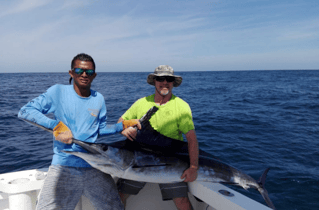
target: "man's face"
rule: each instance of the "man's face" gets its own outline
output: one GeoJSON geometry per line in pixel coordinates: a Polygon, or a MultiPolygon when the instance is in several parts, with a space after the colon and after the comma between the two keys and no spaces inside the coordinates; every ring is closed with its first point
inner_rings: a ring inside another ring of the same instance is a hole
{"type": "Polygon", "coordinates": [[[172,92],[173,86],[173,82],[168,82],[165,80],[162,82],[160,82],[155,79],[154,81],[155,83],[155,87],[159,93],[163,96],[164,96],[172,92]]]}
{"type": "MultiPolygon", "coordinates": [[[[96,75],[96,73],[90,76],[84,71],[82,74],[77,74],[74,70],[70,70],[69,72],[70,76],[74,79],[75,86],[76,84],[79,88],[83,88],[90,87],[91,84],[96,75]]],[[[73,69],[78,68],[85,70],[94,70],[93,62],[87,61],[76,60],[74,64],[75,64],[73,69]]]]}

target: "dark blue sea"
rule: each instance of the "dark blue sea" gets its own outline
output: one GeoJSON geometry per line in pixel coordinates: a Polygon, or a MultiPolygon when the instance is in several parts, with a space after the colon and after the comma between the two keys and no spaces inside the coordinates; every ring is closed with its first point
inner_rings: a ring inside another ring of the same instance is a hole
{"type": "MultiPolygon", "coordinates": [[[[192,110],[195,126],[200,148],[257,179],[267,167],[271,168],[267,176],[266,187],[271,198],[278,210],[312,210],[319,209],[319,70],[308,71],[239,71],[175,72],[183,77],[183,82],[181,86],[173,89],[173,93],[188,102],[192,110]]],[[[52,156],[52,135],[18,119],[17,114],[20,108],[29,101],[44,92],[51,86],[57,83],[62,84],[68,84],[69,77],[67,73],[14,73],[12,74],[0,74],[1,87],[0,96],[0,173],[4,173],[22,170],[49,167],[52,156]]],[[[154,93],[154,87],[146,83],[147,73],[99,73],[91,87],[104,95],[108,113],[108,123],[116,123],[118,119],[137,99],[154,93]]],[[[252,189],[247,191],[237,187],[232,188],[264,204],[264,200],[258,192],[252,189]]],[[[117,134],[112,136],[102,137],[111,139],[124,138],[117,134]]]]}

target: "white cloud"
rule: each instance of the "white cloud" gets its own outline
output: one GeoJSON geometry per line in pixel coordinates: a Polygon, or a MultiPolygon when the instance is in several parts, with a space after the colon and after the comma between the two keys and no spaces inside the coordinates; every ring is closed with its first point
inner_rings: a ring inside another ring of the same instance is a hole
{"type": "Polygon", "coordinates": [[[316,69],[317,57],[319,54],[319,49],[314,49],[312,50],[297,50],[287,51],[283,50],[271,52],[264,53],[260,52],[261,53],[253,52],[255,53],[235,54],[230,54],[210,56],[203,56],[195,58],[190,63],[194,62],[196,61],[202,69],[206,68],[206,70],[268,70],[291,69],[316,69]]]}
{"type": "Polygon", "coordinates": [[[24,18],[32,12],[12,16],[12,21],[0,24],[0,30],[5,32],[0,33],[0,61],[2,65],[14,71],[17,63],[35,71],[40,71],[45,67],[46,71],[65,71],[64,66],[69,67],[70,60],[78,53],[83,52],[91,54],[96,61],[99,68],[123,71],[142,71],[146,69],[153,69],[154,65],[167,64],[174,66],[174,69],[193,70],[225,70],[248,69],[271,69],[280,68],[284,69],[307,68],[315,68],[318,64],[318,52],[315,47],[319,40],[317,29],[319,25],[318,18],[307,17],[297,21],[286,19],[274,18],[277,14],[273,15],[271,19],[264,19],[266,14],[261,14],[258,19],[263,19],[261,25],[248,15],[247,18],[235,16],[229,19],[225,8],[220,12],[209,16],[185,11],[161,17],[149,14],[145,15],[140,11],[146,11],[148,5],[138,4],[124,9],[121,7],[101,6],[98,1],[81,1],[90,8],[84,13],[79,12],[77,2],[68,0],[58,4],[50,4],[50,7],[36,8],[42,5],[37,1],[33,1],[35,7],[27,7],[26,1],[20,2],[19,6],[7,10],[12,14],[33,9],[31,17],[24,22],[24,18]],[[115,8],[122,12],[108,12],[115,8]],[[40,17],[37,23],[32,22],[40,17]]]}
{"type": "Polygon", "coordinates": [[[0,13],[0,17],[9,16],[7,15],[12,15],[23,12],[37,8],[47,4],[52,0],[22,0],[21,2],[11,8],[6,8],[6,9],[1,11],[0,13]]]}

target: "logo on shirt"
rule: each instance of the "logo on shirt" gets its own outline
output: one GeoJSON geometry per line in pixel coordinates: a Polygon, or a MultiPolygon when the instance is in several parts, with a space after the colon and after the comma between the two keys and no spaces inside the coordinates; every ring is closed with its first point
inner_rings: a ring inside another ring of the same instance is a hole
{"type": "Polygon", "coordinates": [[[97,117],[99,112],[98,110],[92,109],[88,109],[88,110],[93,117],[97,117]]]}

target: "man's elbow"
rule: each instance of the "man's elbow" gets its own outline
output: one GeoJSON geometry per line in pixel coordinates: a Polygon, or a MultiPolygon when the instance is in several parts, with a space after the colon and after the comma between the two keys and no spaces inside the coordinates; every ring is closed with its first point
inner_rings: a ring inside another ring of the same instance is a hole
{"type": "Polygon", "coordinates": [[[19,112],[18,113],[18,118],[21,119],[25,119],[26,117],[26,112],[25,108],[21,108],[19,112]]]}
{"type": "Polygon", "coordinates": [[[196,136],[195,130],[189,130],[191,131],[187,132],[186,137],[187,141],[197,141],[197,137],[196,136]]]}

